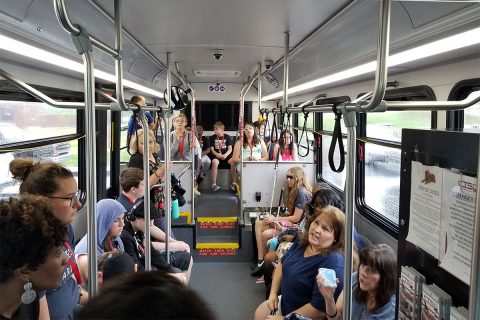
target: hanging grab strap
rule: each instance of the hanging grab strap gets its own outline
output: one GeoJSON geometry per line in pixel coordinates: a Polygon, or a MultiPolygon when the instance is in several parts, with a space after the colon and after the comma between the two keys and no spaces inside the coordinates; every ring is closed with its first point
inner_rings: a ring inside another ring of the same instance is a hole
{"type": "Polygon", "coordinates": [[[277,124],[276,119],[277,118],[276,114],[272,112],[273,118],[273,120],[270,135],[270,141],[275,142],[279,141],[278,140],[277,124]],[[273,137],[275,134],[275,140],[273,137]]]}
{"type": "Polygon", "coordinates": [[[341,122],[342,115],[341,111],[337,111],[336,105],[334,105],[332,109],[335,115],[335,124],[332,138],[329,150],[328,159],[331,170],[338,173],[343,171],[345,164],[345,155],[340,120],[341,122]],[[335,146],[338,140],[338,144],[340,155],[340,163],[338,168],[335,168],[334,159],[335,146]]]}
{"type": "Polygon", "coordinates": [[[308,156],[310,149],[310,147],[308,137],[308,133],[306,133],[306,129],[308,117],[308,111],[305,111],[305,106],[303,106],[302,109],[302,111],[304,115],[304,121],[302,129],[302,132],[299,139],[298,144],[297,152],[300,157],[304,157],[308,156]],[[301,151],[300,144],[301,146],[301,141],[304,134],[305,134],[306,138],[306,144],[307,150],[305,154],[301,154],[300,149],[301,151]]]}

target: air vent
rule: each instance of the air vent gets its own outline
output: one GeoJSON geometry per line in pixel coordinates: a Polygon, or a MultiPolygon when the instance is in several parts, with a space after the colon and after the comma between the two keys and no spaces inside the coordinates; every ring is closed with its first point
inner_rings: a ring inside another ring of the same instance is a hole
{"type": "Polygon", "coordinates": [[[209,77],[228,78],[238,78],[241,74],[243,72],[236,70],[194,70],[194,73],[196,77],[209,77]]]}

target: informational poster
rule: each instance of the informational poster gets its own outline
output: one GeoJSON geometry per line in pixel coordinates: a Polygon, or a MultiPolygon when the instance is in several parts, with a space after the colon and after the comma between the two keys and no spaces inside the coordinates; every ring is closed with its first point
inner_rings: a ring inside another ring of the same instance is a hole
{"type": "Polygon", "coordinates": [[[475,206],[477,185],[477,178],[467,176],[444,169],[443,178],[441,221],[440,250],[439,254],[440,266],[467,284],[471,283],[470,282],[471,259],[474,229],[475,206]]]}
{"type": "Polygon", "coordinates": [[[440,238],[440,229],[441,207],[442,203],[441,199],[442,185],[442,168],[434,166],[427,166],[412,160],[411,183],[410,216],[408,236],[406,240],[416,245],[434,257],[438,259],[440,238]]]}

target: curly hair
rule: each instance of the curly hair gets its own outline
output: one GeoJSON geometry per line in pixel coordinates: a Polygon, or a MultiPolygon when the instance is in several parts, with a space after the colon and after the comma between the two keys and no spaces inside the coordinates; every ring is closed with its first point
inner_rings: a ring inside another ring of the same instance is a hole
{"type": "Polygon", "coordinates": [[[300,167],[293,167],[288,169],[288,174],[293,175],[294,185],[287,189],[286,201],[285,203],[286,207],[290,210],[294,210],[295,202],[298,192],[301,188],[305,188],[310,195],[312,188],[306,177],[304,170],[300,167]]]}
{"type": "Polygon", "coordinates": [[[27,193],[29,194],[46,196],[54,193],[59,190],[58,180],[72,178],[74,177],[73,173],[65,167],[59,164],[52,162],[42,162],[27,158],[17,158],[19,159],[12,160],[9,165],[9,169],[12,174],[13,178],[21,182],[20,189],[20,193],[23,194],[27,193]]]}
{"type": "Polygon", "coordinates": [[[63,245],[66,239],[67,233],[67,227],[53,215],[47,199],[43,197],[26,195],[20,199],[11,198],[8,200],[0,201],[0,284],[13,277],[16,269],[23,267],[33,270],[45,262],[51,250],[55,247],[63,245]]]}
{"type": "MultiPolygon", "coordinates": [[[[129,148],[130,154],[136,154],[138,151],[138,141],[142,140],[143,141],[144,130],[142,129],[138,129],[136,135],[132,135],[131,138],[129,148]]],[[[154,147],[152,151],[154,153],[158,153],[160,150],[160,146],[156,140],[154,132],[152,130],[148,129],[149,140],[152,140],[154,143],[154,147]]]]}

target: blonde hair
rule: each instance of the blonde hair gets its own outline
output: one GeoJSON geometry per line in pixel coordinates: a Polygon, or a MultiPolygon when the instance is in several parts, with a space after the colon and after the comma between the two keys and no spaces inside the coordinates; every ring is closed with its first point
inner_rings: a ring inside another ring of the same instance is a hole
{"type": "Polygon", "coordinates": [[[299,191],[302,187],[306,189],[309,194],[311,195],[312,188],[306,177],[304,170],[300,167],[293,167],[288,169],[288,173],[293,176],[294,183],[292,187],[287,189],[286,203],[285,203],[288,209],[294,210],[296,197],[299,191]]]}
{"type": "MultiPolygon", "coordinates": [[[[131,138],[130,143],[129,150],[132,155],[138,153],[138,141],[141,140],[143,141],[144,130],[143,129],[139,129],[136,134],[132,135],[131,138]]],[[[152,130],[148,129],[149,140],[151,140],[154,142],[154,146],[152,152],[153,153],[158,153],[160,150],[160,146],[156,140],[155,135],[152,130]]]]}
{"type": "Polygon", "coordinates": [[[220,121],[218,121],[214,123],[214,128],[218,128],[222,130],[226,129],[225,128],[224,124],[220,121]]]}
{"type": "Polygon", "coordinates": [[[185,114],[181,113],[180,113],[174,117],[173,120],[174,121],[179,118],[183,118],[184,121],[187,122],[187,118],[185,114]]]}

